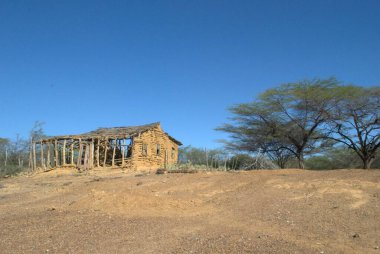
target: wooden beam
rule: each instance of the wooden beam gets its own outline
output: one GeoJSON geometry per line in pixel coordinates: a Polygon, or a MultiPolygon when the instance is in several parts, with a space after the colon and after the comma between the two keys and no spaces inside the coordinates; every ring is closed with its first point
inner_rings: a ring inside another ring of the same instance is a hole
{"type": "Polygon", "coordinates": [[[100,155],[100,140],[98,137],[97,141],[96,154],[97,167],[100,167],[100,161],[99,163],[100,155]]]}
{"type": "Polygon", "coordinates": [[[88,144],[84,146],[85,150],[84,148],[84,158],[83,167],[86,171],[88,169],[89,165],[89,155],[90,145],[88,144]]]}
{"type": "Polygon", "coordinates": [[[83,147],[81,139],[79,139],[79,148],[77,162],[77,167],[79,168],[81,165],[82,155],[83,151],[83,147]]]}
{"type": "Polygon", "coordinates": [[[73,165],[74,165],[74,140],[72,140],[72,142],[70,146],[70,157],[71,155],[70,164],[73,165]]]}
{"type": "Polygon", "coordinates": [[[124,167],[125,161],[125,138],[124,140],[123,138],[121,147],[122,159],[122,167],[124,167]]]}
{"type": "Polygon", "coordinates": [[[107,143],[108,145],[108,138],[107,136],[105,140],[104,151],[104,156],[103,167],[106,167],[107,151],[108,149],[107,143]]]}
{"type": "Polygon", "coordinates": [[[46,163],[47,167],[51,168],[49,167],[51,167],[50,156],[50,142],[49,142],[45,145],[47,145],[47,159],[46,163]]]}
{"type": "Polygon", "coordinates": [[[116,151],[117,141],[115,138],[114,141],[113,151],[112,160],[112,168],[115,164],[115,157],[116,151]]]}
{"type": "Polygon", "coordinates": [[[59,165],[59,160],[58,156],[59,158],[58,149],[58,140],[55,140],[54,144],[55,156],[55,166],[58,167],[59,165]]]}
{"type": "Polygon", "coordinates": [[[41,167],[45,169],[46,167],[44,161],[44,149],[43,144],[44,143],[40,142],[40,155],[41,167]]]}
{"type": "Polygon", "coordinates": [[[90,160],[89,167],[92,168],[94,167],[94,139],[91,140],[90,149],[90,154],[89,152],[90,160]]]}
{"type": "Polygon", "coordinates": [[[62,155],[62,164],[63,166],[66,165],[66,145],[67,141],[66,138],[63,142],[62,155]]]}

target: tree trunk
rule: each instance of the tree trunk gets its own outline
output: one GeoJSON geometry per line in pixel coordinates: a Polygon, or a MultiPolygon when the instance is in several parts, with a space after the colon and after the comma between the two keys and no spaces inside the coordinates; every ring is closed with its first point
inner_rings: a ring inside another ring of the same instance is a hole
{"type": "Polygon", "coordinates": [[[298,165],[300,169],[305,169],[304,160],[304,158],[303,153],[300,153],[297,155],[298,165]]]}
{"type": "Polygon", "coordinates": [[[285,161],[284,163],[284,159],[283,161],[280,157],[278,160],[277,158],[277,164],[281,169],[285,169],[286,163],[285,161]]]}
{"type": "Polygon", "coordinates": [[[373,158],[371,157],[367,157],[369,158],[364,158],[362,159],[363,165],[363,169],[370,169],[371,167],[372,161],[373,163],[373,158]]]}

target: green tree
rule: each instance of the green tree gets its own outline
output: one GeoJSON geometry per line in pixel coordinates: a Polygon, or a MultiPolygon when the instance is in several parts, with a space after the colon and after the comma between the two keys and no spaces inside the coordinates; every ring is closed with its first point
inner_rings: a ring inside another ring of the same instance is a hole
{"type": "Polygon", "coordinates": [[[372,87],[368,88],[356,86],[344,86],[339,88],[339,93],[340,99],[335,106],[332,111],[330,122],[330,128],[329,138],[339,143],[343,144],[354,151],[358,155],[362,162],[362,167],[365,169],[369,169],[375,158],[380,146],[380,87],[372,87]]]}
{"type": "Polygon", "coordinates": [[[318,151],[327,144],[323,138],[318,128],[324,125],[330,117],[329,112],[336,103],[338,97],[337,90],[339,83],[334,77],[327,79],[317,79],[285,84],[273,89],[269,89],[252,102],[235,105],[229,109],[234,116],[231,123],[226,124],[216,129],[230,134],[230,141],[226,142],[228,148],[240,151],[257,152],[259,149],[265,153],[269,154],[273,157],[286,155],[289,159],[290,155],[297,159],[299,168],[305,168],[304,159],[305,155],[318,151]]]}

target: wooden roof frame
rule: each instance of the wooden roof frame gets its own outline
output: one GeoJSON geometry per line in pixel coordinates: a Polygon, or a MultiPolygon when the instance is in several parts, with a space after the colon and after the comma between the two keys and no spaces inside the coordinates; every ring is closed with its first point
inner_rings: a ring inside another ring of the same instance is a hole
{"type": "MultiPolygon", "coordinates": [[[[154,123],[137,126],[112,127],[106,128],[99,128],[93,131],[81,134],[67,135],[54,136],[43,138],[39,140],[33,142],[43,142],[41,143],[50,142],[56,140],[79,139],[83,140],[90,139],[95,139],[116,138],[121,139],[132,138],[138,136],[142,133],[157,127],[160,127],[160,122],[156,122],[154,123]]],[[[168,137],[171,140],[178,145],[182,145],[182,143],[171,136],[168,133],[164,132],[168,137]]]]}

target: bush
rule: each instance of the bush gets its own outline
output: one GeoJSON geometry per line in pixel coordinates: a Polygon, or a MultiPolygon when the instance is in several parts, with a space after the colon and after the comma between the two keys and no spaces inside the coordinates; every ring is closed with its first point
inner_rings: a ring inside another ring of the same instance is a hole
{"type": "Polygon", "coordinates": [[[15,175],[25,171],[27,171],[28,168],[26,167],[22,167],[15,165],[7,165],[7,167],[4,167],[4,166],[0,168],[0,177],[8,176],[13,175],[15,175]]]}

